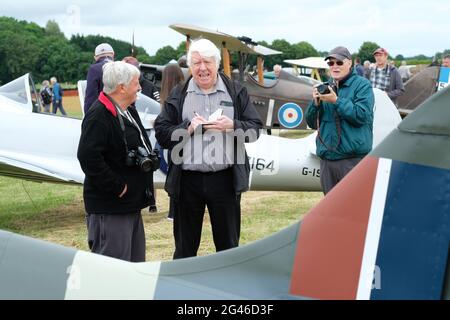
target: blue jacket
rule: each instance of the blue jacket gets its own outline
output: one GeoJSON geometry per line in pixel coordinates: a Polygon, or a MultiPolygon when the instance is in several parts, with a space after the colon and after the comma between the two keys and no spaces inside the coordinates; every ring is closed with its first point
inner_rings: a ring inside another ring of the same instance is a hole
{"type": "Polygon", "coordinates": [[[90,66],[87,75],[86,93],[85,94],[84,107],[85,115],[92,104],[97,100],[100,93],[103,89],[103,83],[102,79],[103,73],[102,66],[107,62],[112,60],[108,57],[103,57],[90,66]]]}
{"type": "Polygon", "coordinates": [[[59,83],[57,82],[53,84],[53,101],[61,101],[62,99],[62,95],[63,95],[61,87],[59,83]]]}
{"type": "Polygon", "coordinates": [[[306,117],[307,123],[312,129],[317,129],[317,120],[319,116],[320,129],[316,140],[317,154],[320,158],[328,160],[336,160],[359,157],[363,157],[371,151],[373,139],[373,119],[374,97],[373,90],[369,81],[363,77],[357,75],[356,71],[352,70],[349,76],[341,83],[337,93],[338,97],[336,104],[321,102],[317,108],[313,102],[311,102],[306,112],[306,117]]]}

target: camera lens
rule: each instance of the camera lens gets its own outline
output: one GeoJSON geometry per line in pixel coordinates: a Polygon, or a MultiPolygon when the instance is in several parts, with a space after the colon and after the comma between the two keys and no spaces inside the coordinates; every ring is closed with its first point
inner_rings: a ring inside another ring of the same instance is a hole
{"type": "Polygon", "coordinates": [[[326,83],[322,83],[324,84],[320,84],[317,88],[317,90],[321,95],[330,93],[330,91],[328,85],[330,84],[326,83]]]}
{"type": "Polygon", "coordinates": [[[139,165],[142,171],[146,172],[150,172],[152,169],[152,161],[148,158],[142,158],[140,159],[140,163],[139,165]]]}

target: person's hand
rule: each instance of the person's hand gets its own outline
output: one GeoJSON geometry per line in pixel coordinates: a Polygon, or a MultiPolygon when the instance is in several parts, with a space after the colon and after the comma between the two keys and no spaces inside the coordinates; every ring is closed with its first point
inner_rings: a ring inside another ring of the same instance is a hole
{"type": "Polygon", "coordinates": [[[194,118],[192,118],[191,122],[188,128],[188,132],[191,136],[195,130],[198,126],[203,124],[207,122],[203,117],[196,113],[195,114],[194,118]]]}
{"type": "Polygon", "coordinates": [[[122,192],[119,196],[119,198],[122,198],[125,194],[127,191],[127,184],[125,184],[125,186],[122,192]]]}
{"type": "Polygon", "coordinates": [[[313,93],[312,93],[314,104],[315,104],[317,108],[318,107],[320,102],[320,95],[317,89],[317,85],[318,86],[317,84],[313,89],[313,93]]]}
{"type": "Polygon", "coordinates": [[[55,100],[55,103],[58,104],[59,104],[60,101],[59,100],[55,100]]]}
{"type": "Polygon", "coordinates": [[[328,102],[334,104],[336,103],[337,99],[338,98],[336,94],[331,86],[328,86],[330,93],[321,95],[322,94],[319,94],[319,98],[321,101],[328,102]]]}
{"type": "Polygon", "coordinates": [[[234,129],[234,122],[233,120],[226,116],[222,115],[217,118],[217,120],[209,122],[203,126],[205,127],[204,128],[208,130],[213,129],[211,130],[225,131],[229,129],[234,129]]]}

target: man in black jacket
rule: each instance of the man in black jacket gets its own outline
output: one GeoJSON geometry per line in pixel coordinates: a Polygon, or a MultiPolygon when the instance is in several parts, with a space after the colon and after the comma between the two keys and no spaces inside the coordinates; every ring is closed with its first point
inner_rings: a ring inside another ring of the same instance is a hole
{"type": "Polygon", "coordinates": [[[145,237],[141,213],[141,209],[147,207],[152,200],[153,180],[152,172],[146,171],[142,162],[144,151],[151,152],[151,145],[149,141],[137,112],[133,107],[129,107],[136,99],[137,93],[140,89],[139,80],[140,73],[137,68],[124,62],[108,62],[103,69],[103,78],[104,88],[85,116],[82,123],[82,130],[78,150],[78,158],[82,169],[85,174],[84,189],[84,199],[87,215],[88,237],[89,247],[93,252],[129,261],[140,262],[145,260],[145,237]]]}
{"type": "Polygon", "coordinates": [[[156,137],[162,148],[170,150],[171,157],[165,187],[175,207],[174,216],[175,259],[196,256],[200,242],[203,219],[206,205],[209,212],[216,252],[238,246],[240,234],[240,194],[248,190],[250,169],[244,143],[257,140],[262,123],[256,110],[250,100],[245,88],[218,72],[220,61],[220,51],[210,40],[202,39],[191,43],[187,58],[192,76],[186,83],[173,89],[155,122],[156,137]]]}

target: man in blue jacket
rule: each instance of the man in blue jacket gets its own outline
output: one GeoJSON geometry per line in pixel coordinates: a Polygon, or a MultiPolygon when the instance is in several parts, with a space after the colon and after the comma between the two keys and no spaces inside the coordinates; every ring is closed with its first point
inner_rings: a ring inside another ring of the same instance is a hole
{"type": "Polygon", "coordinates": [[[102,76],[103,74],[102,68],[105,63],[114,60],[114,51],[112,47],[107,43],[103,43],[96,46],[94,58],[95,58],[96,62],[90,66],[87,75],[87,80],[85,97],[84,104],[84,109],[85,115],[91,106],[97,99],[99,95],[103,88],[102,76]]]}
{"type": "Polygon", "coordinates": [[[60,110],[61,114],[65,116],[67,115],[65,111],[62,103],[63,91],[60,84],[58,82],[56,77],[51,77],[50,81],[52,85],[52,89],[53,95],[52,99],[53,109],[51,113],[56,114],[58,109],[60,110]]]}
{"type": "Polygon", "coordinates": [[[366,155],[371,151],[373,138],[373,118],[374,96],[370,81],[358,75],[352,67],[351,53],[344,47],[336,47],[325,59],[330,68],[332,82],[324,86],[314,87],[313,92],[313,101],[308,107],[306,114],[307,124],[312,128],[318,130],[316,142],[317,154],[320,158],[320,167],[321,173],[320,178],[323,191],[326,194],[366,155]]]}

